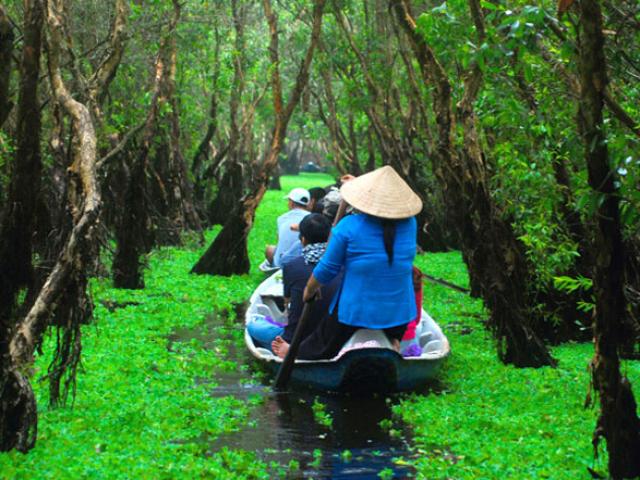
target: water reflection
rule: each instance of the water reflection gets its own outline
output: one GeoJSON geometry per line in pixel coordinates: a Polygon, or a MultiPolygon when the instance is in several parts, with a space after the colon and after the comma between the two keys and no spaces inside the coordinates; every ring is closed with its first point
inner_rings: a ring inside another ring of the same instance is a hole
{"type": "Polygon", "coordinates": [[[228,318],[211,315],[198,330],[174,332],[170,339],[170,344],[195,338],[204,341],[205,348],[220,347],[220,341],[227,341],[227,359],[235,362],[236,368],[215,377],[215,386],[210,393],[215,396],[231,396],[244,399],[257,395],[262,396],[262,403],[254,408],[251,422],[241,431],[224,435],[209,443],[209,454],[224,447],[253,451],[265,462],[275,461],[286,466],[292,459],[299,461],[300,469],[289,473],[287,478],[378,479],[380,471],[387,470],[388,478],[415,478],[415,471],[410,467],[394,460],[411,457],[409,432],[392,419],[391,407],[397,401],[397,397],[372,396],[341,396],[300,391],[276,393],[268,386],[255,381],[256,364],[245,349],[238,345],[237,335],[233,340],[228,318]],[[312,407],[315,401],[324,404],[326,412],[333,422],[330,428],[320,424],[316,419],[312,407]]]}

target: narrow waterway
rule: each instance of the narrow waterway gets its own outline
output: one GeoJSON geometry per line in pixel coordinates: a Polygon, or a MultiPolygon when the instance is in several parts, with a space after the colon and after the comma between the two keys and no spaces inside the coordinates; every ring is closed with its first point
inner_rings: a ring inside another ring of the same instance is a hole
{"type": "Polygon", "coordinates": [[[238,306],[235,312],[236,321],[231,321],[227,315],[210,315],[202,325],[194,329],[177,330],[169,338],[169,349],[173,343],[198,339],[210,350],[225,348],[227,359],[234,362],[235,367],[212,379],[201,378],[196,381],[212,384],[211,394],[215,396],[231,396],[244,399],[257,395],[261,397],[261,403],[253,409],[253,416],[247,427],[237,432],[219,437],[209,443],[209,451],[214,452],[224,447],[255,452],[262,460],[287,465],[292,459],[298,462],[299,470],[289,472],[288,478],[341,479],[414,478],[414,470],[404,462],[412,456],[410,433],[392,415],[391,409],[398,397],[372,396],[345,396],[293,390],[285,393],[275,393],[268,384],[270,378],[264,376],[245,348],[238,332],[242,330],[243,306],[238,306]],[[263,378],[262,384],[255,378],[263,378]]]}

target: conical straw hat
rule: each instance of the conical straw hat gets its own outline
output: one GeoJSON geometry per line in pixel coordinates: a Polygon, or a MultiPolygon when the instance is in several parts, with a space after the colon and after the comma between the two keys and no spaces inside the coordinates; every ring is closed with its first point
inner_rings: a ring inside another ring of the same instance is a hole
{"type": "Polygon", "coordinates": [[[409,186],[391,166],[385,166],[343,184],[340,190],[343,199],[359,211],[378,217],[392,219],[400,219],[412,217],[422,210],[422,200],[412,191],[409,186]]]}

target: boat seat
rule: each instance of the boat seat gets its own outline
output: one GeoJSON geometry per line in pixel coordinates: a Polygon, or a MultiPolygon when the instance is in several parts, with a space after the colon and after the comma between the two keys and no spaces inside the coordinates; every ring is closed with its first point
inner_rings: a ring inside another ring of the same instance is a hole
{"type": "Polygon", "coordinates": [[[276,321],[282,323],[286,323],[286,319],[284,313],[280,308],[276,301],[272,297],[266,296],[268,297],[261,297],[263,303],[256,306],[256,312],[266,316],[270,316],[276,321]]]}
{"type": "Polygon", "coordinates": [[[351,349],[358,344],[364,344],[367,342],[377,342],[380,346],[380,348],[392,348],[391,344],[384,332],[385,331],[379,330],[367,329],[361,328],[363,329],[358,329],[344,345],[341,350],[351,349]]]}
{"type": "Polygon", "coordinates": [[[427,354],[434,353],[442,351],[443,347],[443,343],[439,340],[431,340],[424,345],[422,351],[423,349],[423,354],[427,354]]]}

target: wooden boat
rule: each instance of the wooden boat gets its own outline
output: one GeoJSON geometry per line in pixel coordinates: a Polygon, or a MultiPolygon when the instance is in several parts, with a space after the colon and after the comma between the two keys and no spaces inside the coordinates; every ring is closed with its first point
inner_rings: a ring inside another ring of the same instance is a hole
{"type": "MultiPolygon", "coordinates": [[[[450,348],[448,340],[434,320],[423,309],[421,319],[416,332],[421,349],[420,356],[404,357],[394,351],[385,334],[378,330],[361,329],[356,332],[335,358],[327,360],[296,360],[290,382],[295,385],[317,390],[343,392],[371,391],[376,392],[396,392],[416,390],[425,386],[437,373],[438,369],[450,352],[450,348]]],[[[245,325],[252,321],[269,316],[277,322],[286,323],[286,319],[278,304],[282,305],[283,290],[282,273],[278,271],[263,281],[253,293],[245,317],[245,325]]],[[[282,360],[269,350],[256,345],[245,327],[245,342],[252,355],[274,373],[279,369],[282,360]]]]}

